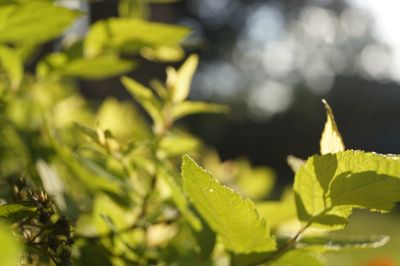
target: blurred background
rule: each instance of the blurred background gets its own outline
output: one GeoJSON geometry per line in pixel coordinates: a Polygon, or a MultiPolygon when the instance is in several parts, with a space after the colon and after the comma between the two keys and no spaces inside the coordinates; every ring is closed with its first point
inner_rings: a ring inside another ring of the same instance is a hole
{"type": "MultiPolygon", "coordinates": [[[[147,16],[150,20],[188,25],[194,31],[186,41],[187,52],[200,53],[201,62],[193,83],[191,98],[228,104],[232,110],[230,116],[197,116],[185,120],[181,123],[209,144],[216,147],[223,159],[246,156],[255,164],[272,166],[277,172],[282,182],[291,182],[292,174],[286,163],[286,156],[290,154],[305,158],[319,150],[319,139],[325,120],[321,99],[325,98],[333,108],[340,131],[348,148],[388,153],[400,153],[400,86],[400,33],[398,29],[400,18],[397,13],[400,3],[395,0],[272,0],[182,0],[178,2],[165,0],[172,4],[148,4],[144,1],[135,1],[138,15],[147,16]]],[[[118,14],[118,1],[80,1],[66,0],[59,3],[84,10],[88,15],[80,20],[66,37],[83,35],[89,23],[118,14]]],[[[120,98],[129,98],[118,79],[82,82],[82,91],[88,98],[99,99],[111,94],[120,98]]],[[[141,66],[130,75],[144,83],[154,77],[165,78],[165,65],[142,61],[141,66]]]]}
{"type": "MultiPolygon", "coordinates": [[[[193,82],[190,99],[228,104],[231,108],[231,114],[227,116],[200,115],[182,120],[180,124],[218,150],[223,160],[247,156],[254,165],[269,165],[276,171],[280,185],[292,183],[293,175],[286,163],[286,157],[290,154],[303,158],[319,152],[319,140],[326,118],[321,99],[325,98],[332,108],[347,148],[386,153],[400,153],[400,33],[398,27],[400,23],[400,2],[396,0],[185,0],[178,1],[156,0],[160,2],[172,2],[167,5],[154,3],[150,5],[147,0],[124,0],[133,4],[138,16],[146,16],[153,21],[181,24],[192,28],[193,32],[185,42],[187,53],[199,53],[201,61],[193,82]]],[[[379,216],[356,212],[344,234],[390,234],[393,240],[382,250],[349,252],[333,255],[331,265],[391,266],[400,261],[400,236],[397,211],[393,216],[379,216]]],[[[66,0],[59,3],[83,10],[86,14],[64,38],[76,38],[83,35],[89,24],[104,18],[118,16],[118,1],[111,0],[83,1],[66,0]]],[[[81,81],[82,94],[95,101],[111,95],[123,99],[130,99],[118,78],[96,81],[81,81]]],[[[129,75],[146,85],[154,76],[164,81],[166,65],[139,59],[141,63],[139,68],[129,75]]],[[[57,49],[58,42],[47,45],[48,50],[57,49]]]]}

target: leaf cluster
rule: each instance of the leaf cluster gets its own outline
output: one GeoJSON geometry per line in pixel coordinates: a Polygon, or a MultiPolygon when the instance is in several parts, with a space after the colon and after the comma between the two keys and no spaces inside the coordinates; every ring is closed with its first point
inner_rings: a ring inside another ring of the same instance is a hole
{"type": "Polygon", "coordinates": [[[222,162],[214,151],[176,123],[180,118],[199,113],[227,113],[227,107],[217,104],[189,100],[190,85],[198,63],[198,55],[190,54],[178,68],[166,67],[166,81],[153,80],[148,84],[142,84],[130,77],[129,72],[140,66],[141,61],[167,62],[180,61],[184,56],[183,44],[191,29],[180,26],[146,21],[149,1],[120,0],[119,5],[120,16],[99,21],[90,26],[85,37],[72,39],[66,30],[84,14],[46,0],[36,1],[0,1],[0,165],[0,241],[0,265],[194,265],[324,265],[321,255],[326,251],[380,247],[388,241],[387,236],[355,236],[344,238],[332,237],[328,232],[344,228],[354,208],[388,213],[400,199],[400,157],[346,149],[329,105],[323,101],[328,117],[320,141],[320,155],[314,155],[305,160],[290,156],[287,161],[294,171],[294,186],[286,189],[279,200],[270,200],[276,177],[274,171],[268,167],[254,167],[245,158],[222,162]],[[120,80],[137,104],[109,97],[97,106],[79,94],[79,81],[122,76],[120,80]],[[60,48],[37,59],[41,46],[58,38],[60,48]],[[36,60],[34,68],[28,66],[36,60]]]}

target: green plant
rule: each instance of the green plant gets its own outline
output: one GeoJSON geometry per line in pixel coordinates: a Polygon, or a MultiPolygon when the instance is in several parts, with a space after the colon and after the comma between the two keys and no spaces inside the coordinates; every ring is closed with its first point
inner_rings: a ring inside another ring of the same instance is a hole
{"type": "Polygon", "coordinates": [[[156,61],[178,61],[183,57],[182,41],[190,30],[180,26],[148,22],[136,16],[146,8],[141,1],[120,1],[121,17],[103,20],[92,25],[85,39],[63,44],[62,49],[38,60],[33,73],[27,70],[41,45],[59,36],[81,14],[55,5],[50,1],[0,1],[0,166],[1,197],[0,214],[0,265],[157,265],[324,265],[318,256],[326,250],[379,247],[387,242],[388,237],[364,237],[334,238],[326,233],[344,228],[353,209],[362,208],[382,212],[389,211],[400,198],[400,157],[345,149],[331,110],[326,101],[327,120],[321,139],[321,155],[315,155],[304,161],[292,156],[287,160],[296,174],[293,189],[286,189],[280,201],[265,201],[274,186],[275,173],[267,167],[253,167],[245,160],[220,162],[217,154],[175,123],[182,117],[200,112],[225,113],[227,108],[220,105],[188,100],[190,85],[198,60],[196,55],[190,55],[178,70],[168,66],[166,82],[153,80],[149,88],[124,75],[120,80],[141,108],[129,102],[108,98],[99,106],[83,98],[78,91],[80,79],[101,79],[126,73],[140,64],[141,57],[156,61]],[[218,176],[219,181],[196,163],[190,155],[218,176]]]}

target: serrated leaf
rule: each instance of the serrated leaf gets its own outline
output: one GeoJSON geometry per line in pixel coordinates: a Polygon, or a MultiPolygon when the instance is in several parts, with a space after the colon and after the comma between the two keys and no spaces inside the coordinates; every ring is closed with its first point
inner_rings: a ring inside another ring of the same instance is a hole
{"type": "Polygon", "coordinates": [[[185,102],[177,103],[173,108],[172,113],[174,120],[175,120],[179,119],[188,115],[200,113],[228,113],[230,108],[224,105],[203,102],[183,101],[185,102]]]}
{"type": "Polygon", "coordinates": [[[222,185],[209,173],[196,164],[188,155],[183,156],[182,172],[184,189],[190,198],[197,210],[209,225],[220,237],[226,248],[236,253],[245,253],[271,251],[275,249],[276,245],[275,240],[270,235],[269,227],[264,219],[260,217],[253,202],[247,199],[243,199],[240,195],[229,188],[222,185]]]}
{"type": "Polygon", "coordinates": [[[294,188],[298,215],[300,220],[317,224],[327,225],[333,228],[343,227],[347,222],[347,218],[351,213],[353,208],[365,208],[375,211],[385,212],[390,210],[396,202],[400,201],[400,157],[382,155],[368,152],[348,150],[349,151],[340,152],[333,154],[320,155],[315,155],[309,158],[304,166],[297,172],[295,177],[294,188]]]}
{"type": "Polygon", "coordinates": [[[0,208],[0,220],[4,220],[8,222],[14,222],[22,220],[22,219],[30,217],[36,212],[37,208],[35,203],[31,201],[26,201],[24,202],[14,203],[1,205],[0,208]]]}
{"type": "Polygon", "coordinates": [[[179,69],[178,71],[172,68],[167,68],[167,86],[171,98],[174,103],[178,103],[184,101],[188,96],[190,91],[190,87],[193,76],[198,64],[198,55],[193,54],[189,56],[179,69]]]}
{"type": "Polygon", "coordinates": [[[14,49],[9,48],[5,46],[0,46],[0,67],[3,68],[7,75],[10,82],[11,88],[14,89],[18,88],[23,78],[23,71],[24,73],[23,66],[21,60],[19,56],[14,49]]]}
{"type": "Polygon", "coordinates": [[[144,86],[132,79],[125,76],[121,78],[121,81],[126,88],[131,94],[136,101],[146,110],[153,120],[156,125],[163,125],[163,117],[161,111],[161,104],[159,100],[150,89],[144,86]]]}
{"type": "Polygon", "coordinates": [[[320,143],[320,153],[323,155],[329,153],[334,153],[346,150],[341,136],[336,124],[333,113],[331,108],[325,100],[322,100],[323,103],[326,111],[327,118],[321,138],[320,143]]]}
{"type": "Polygon", "coordinates": [[[383,246],[391,239],[387,236],[348,236],[344,237],[326,236],[321,237],[304,237],[296,242],[296,248],[311,248],[316,249],[322,251],[335,251],[347,249],[365,249],[378,248],[383,246]]]}
{"type": "Polygon", "coordinates": [[[103,20],[94,24],[90,29],[84,42],[84,54],[88,57],[93,57],[97,56],[105,51],[110,52],[137,52],[145,46],[151,47],[168,46],[175,46],[189,33],[188,29],[184,27],[152,22],[131,18],[112,18],[107,20],[103,20]]]}
{"type": "Polygon", "coordinates": [[[5,6],[0,9],[0,42],[22,43],[31,45],[38,44],[48,41],[58,36],[65,31],[80,14],[77,12],[64,8],[56,6],[52,3],[44,1],[30,1],[23,3],[18,3],[5,6]]]}

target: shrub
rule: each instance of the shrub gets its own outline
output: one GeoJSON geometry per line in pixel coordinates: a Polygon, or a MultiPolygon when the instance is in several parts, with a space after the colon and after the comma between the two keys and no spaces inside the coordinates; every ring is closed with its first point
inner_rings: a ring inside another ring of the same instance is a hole
{"type": "Polygon", "coordinates": [[[324,101],[328,118],[321,139],[321,153],[304,160],[290,156],[288,161],[295,174],[294,186],[285,190],[279,202],[265,200],[274,187],[275,175],[268,167],[253,167],[244,159],[221,162],[215,152],[174,122],[183,117],[198,113],[226,113],[226,106],[188,100],[190,85],[199,58],[191,54],[178,69],[168,66],[166,82],[152,80],[150,88],[125,75],[120,80],[139,106],[109,97],[98,108],[79,94],[80,79],[101,79],[121,75],[137,68],[141,57],[155,61],[177,61],[183,57],[182,40],[190,33],[186,27],[152,22],[124,16],[99,21],[92,25],[84,39],[67,43],[65,38],[61,49],[35,61],[33,72],[28,68],[41,45],[60,36],[81,14],[55,5],[50,1],[0,1],[0,121],[1,125],[0,160],[1,204],[0,209],[0,260],[2,265],[125,265],[324,265],[319,256],[323,251],[347,248],[372,248],[381,246],[389,240],[386,236],[333,238],[326,233],[344,228],[353,209],[359,208],[382,212],[388,212],[400,198],[400,157],[345,149],[329,105],[324,101]],[[218,178],[200,167],[197,161],[213,172],[218,178]]]}

